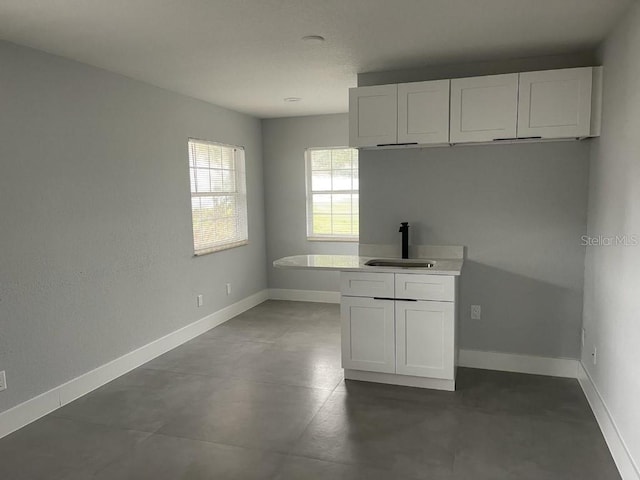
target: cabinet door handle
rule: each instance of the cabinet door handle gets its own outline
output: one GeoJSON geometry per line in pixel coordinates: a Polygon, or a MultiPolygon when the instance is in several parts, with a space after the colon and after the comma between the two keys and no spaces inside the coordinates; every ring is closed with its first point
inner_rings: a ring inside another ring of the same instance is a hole
{"type": "Polygon", "coordinates": [[[416,142],[408,142],[404,143],[393,143],[379,144],[375,145],[378,147],[397,146],[403,146],[418,145],[418,143],[416,142]]]}
{"type": "Polygon", "coordinates": [[[504,141],[525,140],[542,139],[542,137],[540,136],[531,136],[529,137],[514,137],[498,138],[494,138],[493,141],[496,142],[504,141]]]}
{"type": "Polygon", "coordinates": [[[374,300],[396,301],[401,301],[416,302],[419,300],[415,299],[400,298],[382,297],[373,297],[374,300]]]}

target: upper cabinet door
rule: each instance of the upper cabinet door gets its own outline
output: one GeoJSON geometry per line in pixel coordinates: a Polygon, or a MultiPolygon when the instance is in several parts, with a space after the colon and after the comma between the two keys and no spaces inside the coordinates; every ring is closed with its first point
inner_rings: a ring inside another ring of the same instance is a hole
{"type": "Polygon", "coordinates": [[[593,67],[579,68],[520,73],[518,126],[518,137],[566,138],[571,137],[589,137],[591,124],[592,81],[593,67]]]}
{"type": "Polygon", "coordinates": [[[518,105],[518,73],[512,74],[455,79],[451,80],[451,116],[450,139],[452,143],[469,142],[485,142],[497,139],[516,138],[516,133],[518,105]]]}
{"type": "Polygon", "coordinates": [[[398,85],[398,143],[437,144],[449,143],[449,109],[450,79],[402,84],[398,85]]]}
{"type": "Polygon", "coordinates": [[[397,85],[387,85],[353,88],[349,92],[349,147],[367,147],[397,143],[397,95],[398,91],[397,85]]]}

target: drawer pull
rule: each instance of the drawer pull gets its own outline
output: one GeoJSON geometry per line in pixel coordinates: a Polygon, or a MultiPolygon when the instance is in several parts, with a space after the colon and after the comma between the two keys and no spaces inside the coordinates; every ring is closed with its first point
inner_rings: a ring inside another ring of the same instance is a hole
{"type": "Polygon", "coordinates": [[[373,297],[375,301],[376,300],[396,301],[403,301],[416,302],[419,300],[415,299],[400,298],[382,297],[373,297]]]}

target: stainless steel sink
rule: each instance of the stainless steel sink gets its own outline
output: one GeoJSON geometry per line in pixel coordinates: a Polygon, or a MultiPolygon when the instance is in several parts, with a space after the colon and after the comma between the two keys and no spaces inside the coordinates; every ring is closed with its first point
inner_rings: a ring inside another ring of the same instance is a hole
{"type": "Polygon", "coordinates": [[[421,260],[403,259],[373,259],[366,262],[365,261],[365,265],[370,266],[386,267],[407,268],[433,268],[436,264],[433,262],[421,260]]]}

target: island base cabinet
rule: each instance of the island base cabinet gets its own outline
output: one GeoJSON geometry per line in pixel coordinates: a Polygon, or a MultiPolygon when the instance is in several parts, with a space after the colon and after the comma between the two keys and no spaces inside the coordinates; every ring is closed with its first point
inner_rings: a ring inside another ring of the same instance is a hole
{"type": "Polygon", "coordinates": [[[428,301],[395,301],[396,354],[396,373],[406,375],[445,379],[454,379],[455,312],[454,303],[450,302],[428,301]]]}
{"type": "Polygon", "coordinates": [[[395,339],[394,302],[365,297],[351,297],[343,296],[341,300],[341,321],[342,365],[344,369],[364,370],[372,372],[395,373],[395,339]]]}
{"type": "Polygon", "coordinates": [[[457,277],[410,273],[354,272],[341,272],[341,322],[342,364],[346,379],[455,391],[455,371],[457,360],[456,326],[457,310],[457,277]]]}

